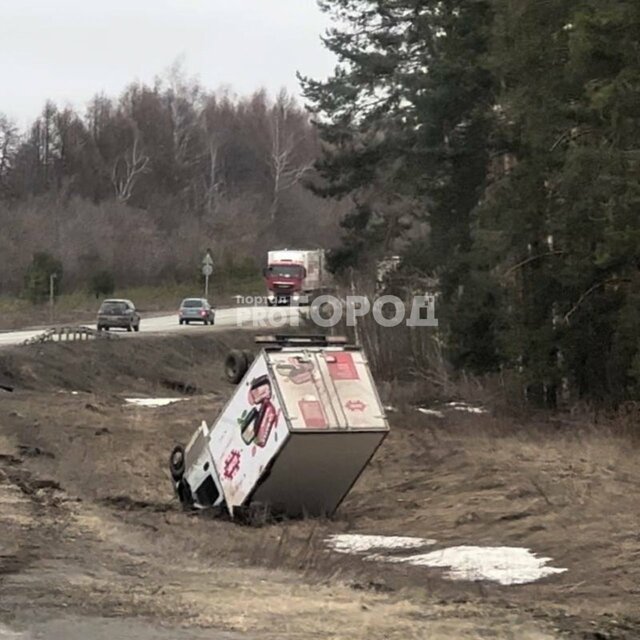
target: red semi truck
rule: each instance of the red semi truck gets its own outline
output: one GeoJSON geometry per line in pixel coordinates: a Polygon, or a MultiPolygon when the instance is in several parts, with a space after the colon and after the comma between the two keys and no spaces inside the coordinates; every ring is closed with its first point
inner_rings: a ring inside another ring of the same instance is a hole
{"type": "Polygon", "coordinates": [[[270,305],[289,305],[293,303],[308,304],[327,287],[329,278],[325,264],[325,253],[323,249],[303,250],[295,250],[286,249],[269,251],[267,263],[264,273],[268,294],[268,301],[270,305]]]}

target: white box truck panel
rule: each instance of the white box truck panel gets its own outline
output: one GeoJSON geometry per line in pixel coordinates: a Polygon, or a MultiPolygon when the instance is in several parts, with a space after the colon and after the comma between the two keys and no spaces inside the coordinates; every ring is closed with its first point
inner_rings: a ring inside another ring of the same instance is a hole
{"type": "Polygon", "coordinates": [[[265,357],[262,355],[256,359],[212,428],[209,437],[210,452],[224,496],[225,502],[230,512],[244,503],[260,479],[264,471],[287,440],[289,433],[278,396],[275,392],[265,357]]]}
{"type": "Polygon", "coordinates": [[[291,352],[271,353],[270,358],[287,414],[290,430],[359,428],[372,429],[386,429],[386,420],[367,365],[362,352],[358,350],[327,350],[302,353],[291,352]]]}

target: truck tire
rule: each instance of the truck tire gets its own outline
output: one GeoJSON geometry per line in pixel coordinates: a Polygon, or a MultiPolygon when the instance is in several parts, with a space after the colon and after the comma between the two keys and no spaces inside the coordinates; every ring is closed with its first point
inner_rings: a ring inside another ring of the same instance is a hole
{"type": "Polygon", "coordinates": [[[225,374],[229,382],[236,384],[240,382],[244,376],[248,368],[248,364],[246,356],[244,352],[237,350],[231,350],[228,355],[225,362],[225,374]]]}
{"type": "Polygon", "coordinates": [[[252,363],[254,359],[254,353],[250,350],[242,350],[242,352],[245,356],[247,364],[248,368],[252,363]]]}
{"type": "Polygon", "coordinates": [[[190,488],[187,482],[183,479],[177,482],[176,492],[178,496],[179,500],[181,504],[184,509],[189,510],[193,508],[193,496],[190,488]]]}
{"type": "Polygon", "coordinates": [[[172,451],[169,462],[171,475],[176,482],[180,481],[185,471],[185,448],[181,445],[176,445],[172,451]]]}

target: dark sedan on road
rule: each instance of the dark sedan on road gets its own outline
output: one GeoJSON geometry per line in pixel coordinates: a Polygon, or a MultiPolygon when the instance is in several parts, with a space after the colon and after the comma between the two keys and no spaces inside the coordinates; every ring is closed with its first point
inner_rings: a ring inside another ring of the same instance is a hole
{"type": "Polygon", "coordinates": [[[121,328],[130,331],[139,331],[140,325],[140,316],[137,312],[134,304],[130,300],[122,299],[108,299],[103,302],[99,310],[97,320],[97,327],[98,331],[107,330],[114,328],[121,328]]]}
{"type": "Polygon", "coordinates": [[[179,311],[179,324],[188,324],[191,322],[202,322],[206,325],[207,324],[213,325],[215,321],[215,311],[206,299],[202,298],[187,298],[182,301],[179,311]]]}

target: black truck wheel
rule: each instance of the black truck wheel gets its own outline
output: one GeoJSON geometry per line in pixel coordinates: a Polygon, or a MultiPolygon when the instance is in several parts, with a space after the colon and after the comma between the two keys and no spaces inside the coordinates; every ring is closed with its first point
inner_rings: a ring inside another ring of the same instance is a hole
{"type": "Polygon", "coordinates": [[[178,482],[176,490],[179,500],[182,505],[184,509],[189,509],[193,508],[193,496],[190,487],[186,481],[183,479],[178,482]]]}
{"type": "Polygon", "coordinates": [[[185,448],[181,445],[177,445],[173,450],[170,457],[170,470],[172,477],[176,482],[180,481],[185,471],[185,448]]]}
{"type": "Polygon", "coordinates": [[[240,382],[248,369],[248,364],[246,355],[243,351],[235,350],[231,350],[228,355],[225,362],[225,373],[229,382],[236,384],[240,382]]]}

